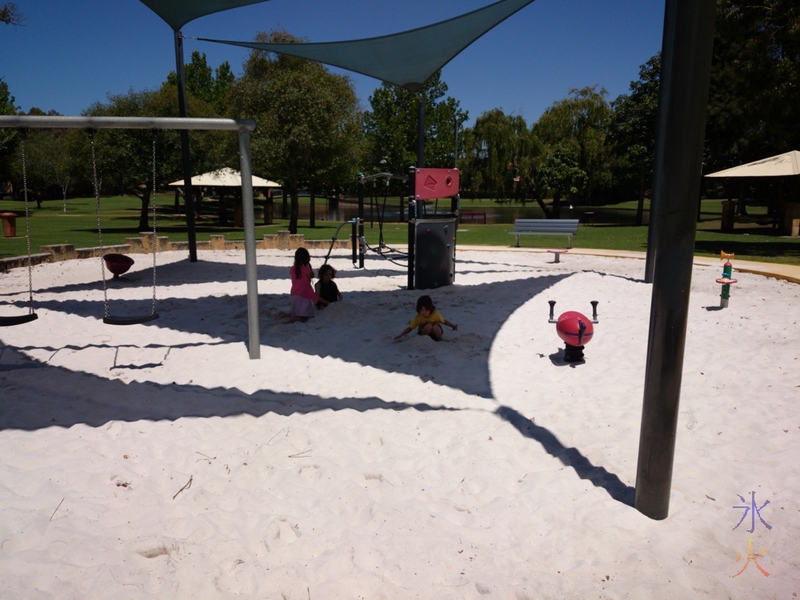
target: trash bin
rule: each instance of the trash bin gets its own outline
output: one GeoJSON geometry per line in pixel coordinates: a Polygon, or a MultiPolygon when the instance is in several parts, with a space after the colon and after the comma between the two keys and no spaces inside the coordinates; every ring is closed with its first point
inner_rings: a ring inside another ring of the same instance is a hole
{"type": "Polygon", "coordinates": [[[5,237],[16,237],[16,213],[10,212],[4,212],[0,214],[0,218],[2,218],[3,228],[3,232],[5,237]]]}
{"type": "Polygon", "coordinates": [[[724,201],[722,204],[721,231],[726,232],[732,232],[734,229],[736,206],[737,205],[736,201],[724,201]]]}

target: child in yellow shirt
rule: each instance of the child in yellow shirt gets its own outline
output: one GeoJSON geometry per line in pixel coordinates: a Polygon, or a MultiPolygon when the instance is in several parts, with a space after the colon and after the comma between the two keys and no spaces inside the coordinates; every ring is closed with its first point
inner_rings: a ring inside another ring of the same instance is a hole
{"type": "Polygon", "coordinates": [[[416,328],[419,335],[427,335],[435,341],[440,341],[443,336],[442,324],[449,326],[456,332],[458,326],[445,319],[435,307],[430,296],[424,295],[418,299],[416,307],[417,313],[411,321],[408,327],[393,339],[398,340],[416,328]]]}

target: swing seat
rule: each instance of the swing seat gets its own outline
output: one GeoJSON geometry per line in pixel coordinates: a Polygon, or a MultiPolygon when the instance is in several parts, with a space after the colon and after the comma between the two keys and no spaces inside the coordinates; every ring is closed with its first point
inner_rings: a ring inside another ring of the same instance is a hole
{"type": "Polygon", "coordinates": [[[36,320],[39,316],[35,313],[30,313],[25,315],[13,316],[0,316],[0,327],[18,325],[27,323],[36,320]]]}
{"type": "Polygon", "coordinates": [[[104,254],[103,257],[106,267],[114,276],[116,278],[127,272],[134,263],[134,260],[126,255],[117,253],[104,254]]]}
{"type": "Polygon", "coordinates": [[[159,318],[159,313],[152,313],[144,316],[120,317],[108,316],[103,319],[104,324],[117,325],[130,325],[148,322],[159,318]]]}

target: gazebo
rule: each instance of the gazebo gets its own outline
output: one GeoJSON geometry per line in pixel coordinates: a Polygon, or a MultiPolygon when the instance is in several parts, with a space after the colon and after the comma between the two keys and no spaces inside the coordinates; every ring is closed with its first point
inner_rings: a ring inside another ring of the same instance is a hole
{"type": "MultiPolygon", "coordinates": [[[[800,175],[800,151],[794,150],[704,175],[708,178],[746,178],[779,177],[795,178],[800,175]]],[[[779,223],[781,232],[794,237],[800,235],[800,198],[798,198],[798,185],[800,181],[792,179],[793,186],[790,198],[782,200],[780,204],[779,223]]]]}

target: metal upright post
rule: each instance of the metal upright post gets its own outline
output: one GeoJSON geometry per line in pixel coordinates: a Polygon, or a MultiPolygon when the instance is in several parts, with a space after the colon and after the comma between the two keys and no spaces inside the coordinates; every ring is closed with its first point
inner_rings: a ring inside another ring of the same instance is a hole
{"type": "Polygon", "coordinates": [[[418,101],[418,115],[417,132],[418,136],[417,141],[417,167],[425,167],[425,161],[424,153],[425,143],[426,118],[425,107],[425,99],[424,92],[419,92],[417,97],[418,101]]]}
{"type": "Polygon", "coordinates": [[[651,221],[658,229],[654,247],[647,250],[655,259],[641,429],[635,495],[635,508],[652,519],[665,519],[668,514],[675,446],[696,225],[696,203],[700,192],[703,145],[711,61],[716,0],[666,0],[655,171],[653,188],[656,213],[651,221]]]}
{"type": "Polygon", "coordinates": [[[410,291],[415,288],[415,245],[416,223],[418,206],[415,197],[415,167],[410,167],[408,179],[409,190],[408,209],[408,229],[407,233],[408,249],[407,286],[410,291]]]}
{"type": "Polygon", "coordinates": [[[246,272],[247,292],[249,353],[250,359],[260,359],[260,335],[258,301],[258,287],[257,264],[255,242],[255,225],[254,208],[250,154],[250,136],[247,128],[243,127],[238,130],[240,157],[240,165],[242,188],[243,220],[245,239],[246,272]]]}

